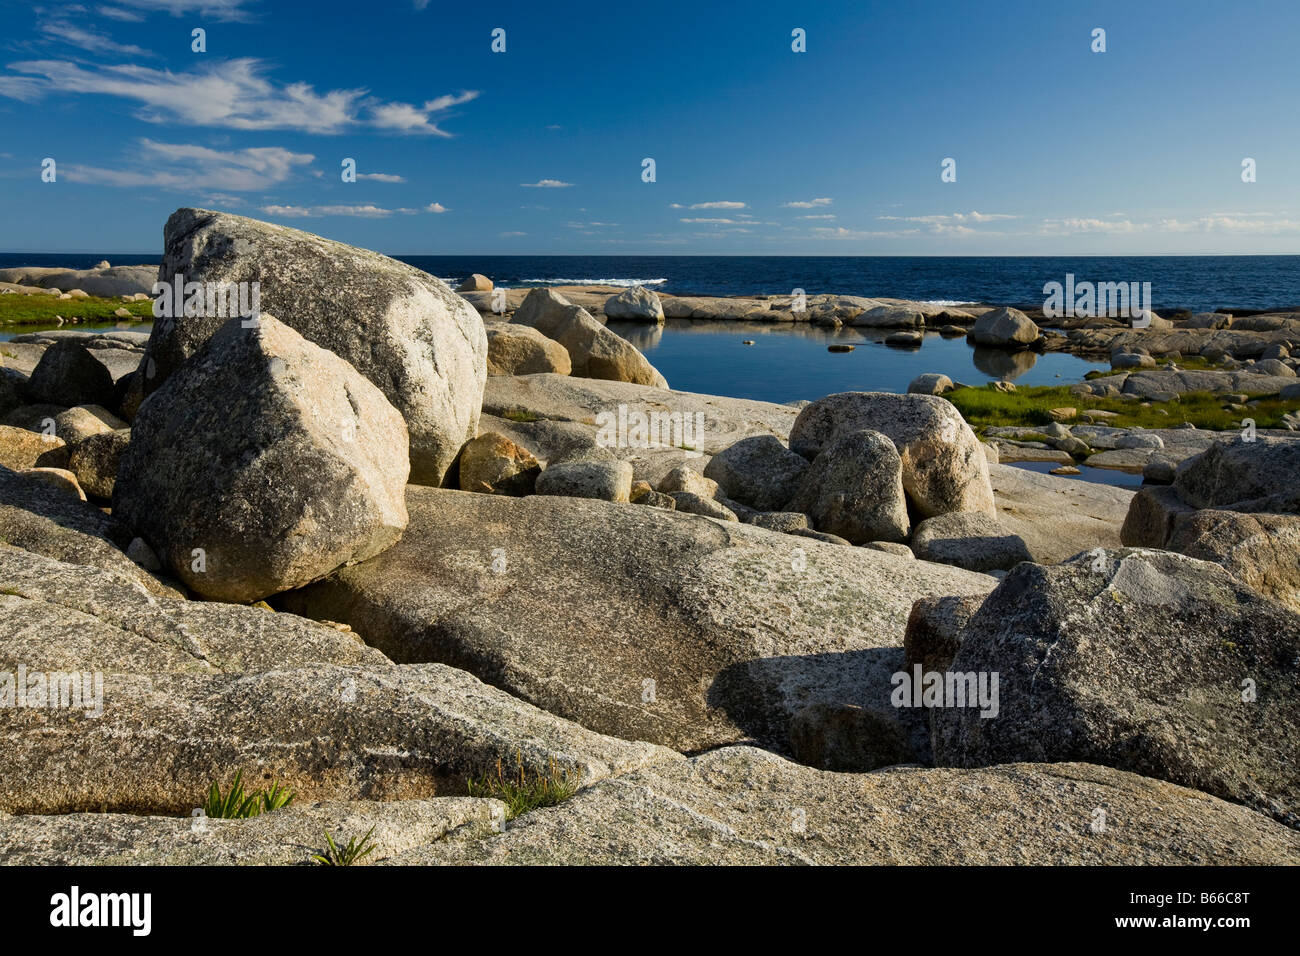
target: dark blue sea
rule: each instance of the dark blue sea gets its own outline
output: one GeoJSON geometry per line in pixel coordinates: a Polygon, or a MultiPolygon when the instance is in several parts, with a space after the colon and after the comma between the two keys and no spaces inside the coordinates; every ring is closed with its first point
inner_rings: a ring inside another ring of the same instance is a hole
{"type": "MultiPolygon", "coordinates": [[[[1081,282],[1150,282],[1155,311],[1194,310],[1252,311],[1300,307],[1300,256],[1011,257],[610,256],[439,256],[397,255],[402,260],[445,279],[457,281],[476,271],[507,287],[572,284],[641,285],[675,295],[789,294],[797,287],[811,294],[828,293],[888,297],[949,303],[971,301],[1041,308],[1045,282],[1064,282],[1068,272],[1081,282]]],[[[42,265],[87,268],[104,258],[116,264],[157,263],[159,254],[0,254],[0,267],[42,265]]]]}

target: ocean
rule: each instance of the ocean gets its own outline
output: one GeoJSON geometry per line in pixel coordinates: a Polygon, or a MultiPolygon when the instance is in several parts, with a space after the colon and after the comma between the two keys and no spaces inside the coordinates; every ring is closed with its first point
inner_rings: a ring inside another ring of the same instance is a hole
{"type": "MultiPolygon", "coordinates": [[[[396,255],[401,260],[452,282],[478,271],[505,287],[576,284],[637,285],[675,295],[789,294],[798,287],[810,294],[829,293],[888,297],[946,303],[973,301],[1034,307],[1044,304],[1044,283],[1063,282],[1069,273],[1078,281],[1151,283],[1152,305],[1157,312],[1182,310],[1238,312],[1300,308],[1300,256],[966,257],[638,256],[440,256],[396,255]]],[[[158,254],[20,254],[0,253],[0,268],[40,264],[86,269],[104,258],[116,264],[157,263],[158,254]]]]}

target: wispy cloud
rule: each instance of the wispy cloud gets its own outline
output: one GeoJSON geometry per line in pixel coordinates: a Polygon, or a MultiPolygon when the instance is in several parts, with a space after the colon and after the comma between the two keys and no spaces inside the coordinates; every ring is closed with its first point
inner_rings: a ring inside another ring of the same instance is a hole
{"type": "Polygon", "coordinates": [[[267,205],[260,207],[264,214],[281,218],[315,218],[329,216],[336,216],[366,218],[385,218],[395,214],[409,212],[409,210],[391,209],[368,204],[364,205],[323,205],[311,206],[267,205]]]}
{"type": "Polygon", "coordinates": [[[710,201],[706,202],[695,203],[688,206],[678,203],[674,203],[670,204],[670,208],[677,209],[687,208],[691,210],[737,210],[747,208],[747,203],[736,201],[710,201]]]}
{"type": "Polygon", "coordinates": [[[130,56],[154,56],[152,52],[135,45],[119,43],[107,35],[62,21],[40,23],[39,30],[45,35],[94,53],[109,53],[130,56]]]}
{"type": "Polygon", "coordinates": [[[575,184],[555,179],[542,179],[535,183],[521,183],[520,186],[527,188],[565,188],[573,186],[575,184]]]}
{"type": "Polygon", "coordinates": [[[790,201],[782,204],[782,208],[794,208],[801,209],[823,207],[831,205],[833,201],[831,198],[814,198],[814,199],[803,201],[790,201]]]}
{"type": "Polygon", "coordinates": [[[799,220],[833,220],[838,217],[834,214],[810,214],[794,217],[799,220]]]}
{"type": "Polygon", "coordinates": [[[102,16],[111,19],[123,22],[142,22],[145,18],[144,14],[131,10],[118,7],[106,6],[101,5],[97,7],[96,12],[102,16]]]}
{"type": "Polygon", "coordinates": [[[358,173],[356,179],[373,181],[385,183],[403,183],[406,181],[404,177],[395,174],[375,173],[358,173]]]}
{"type": "Polygon", "coordinates": [[[98,10],[102,15],[121,20],[143,19],[143,14],[160,12],[176,16],[193,13],[217,21],[244,21],[252,18],[251,12],[247,8],[255,4],[255,0],[115,0],[114,6],[99,6],[98,10]]]}
{"type": "Polygon", "coordinates": [[[195,145],[162,143],[142,138],[136,155],[137,164],[127,169],[71,164],[60,168],[61,175],[74,182],[122,187],[143,187],[191,189],[196,186],[236,192],[262,190],[282,183],[290,177],[295,169],[313,162],[314,155],[297,153],[278,147],[259,147],[225,152],[195,145]]]}
{"type": "Polygon", "coordinates": [[[225,61],[214,60],[182,73],[130,64],[87,68],[72,62],[53,60],[24,61],[10,64],[10,69],[29,77],[0,77],[0,94],[31,100],[34,82],[38,91],[114,96],[141,104],[137,117],[145,121],[246,130],[283,129],[325,134],[361,127],[450,137],[434,123],[434,116],[477,97],[477,92],[467,91],[426,101],[422,107],[378,101],[364,89],[335,90],[319,93],[308,83],[279,84],[267,78],[268,65],[253,57],[225,61]],[[17,87],[7,81],[21,80],[17,87]]]}
{"type": "Polygon", "coordinates": [[[966,213],[938,214],[931,215],[907,217],[893,216],[882,216],[876,217],[882,221],[910,222],[935,225],[982,223],[1015,219],[1019,217],[1006,214],[984,214],[977,211],[966,213]]]}

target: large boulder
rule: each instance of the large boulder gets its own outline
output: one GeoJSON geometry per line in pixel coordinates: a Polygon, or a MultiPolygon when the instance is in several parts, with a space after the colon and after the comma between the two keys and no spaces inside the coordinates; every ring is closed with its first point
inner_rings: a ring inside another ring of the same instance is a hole
{"type": "Polygon", "coordinates": [[[265,313],[255,328],[245,328],[239,318],[229,320],[143,404],[133,424],[130,446],[120,460],[114,495],[114,516],[152,546],[167,568],[197,593],[219,600],[250,602],[315,579],[343,564],[373,556],[396,542],[406,524],[404,493],[409,470],[406,426],[382,392],[336,355],[316,345],[265,313]]]}
{"type": "Polygon", "coordinates": [[[1188,514],[1175,523],[1171,535],[1159,546],[1195,558],[1220,564],[1244,584],[1300,613],[1300,514],[1244,514],[1237,512],[1206,509],[1188,514]]]}
{"type": "Polygon", "coordinates": [[[536,493],[541,495],[586,498],[617,502],[629,502],[634,471],[630,463],[607,456],[594,455],[589,457],[571,457],[558,461],[552,461],[536,480],[536,493]]]}
{"type": "Polygon", "coordinates": [[[115,391],[111,372],[81,344],[72,340],[61,340],[46,348],[25,386],[26,398],[33,403],[65,406],[90,405],[106,405],[111,403],[115,391]]]}
{"type": "Polygon", "coordinates": [[[568,351],[574,376],[617,381],[668,388],[664,378],[633,345],[595,320],[586,310],[572,304],[562,295],[550,289],[540,288],[531,290],[512,318],[512,322],[534,328],[561,344],[568,351]]]}
{"type": "Polygon", "coordinates": [[[817,530],[838,535],[856,545],[875,541],[898,542],[906,540],[910,526],[902,481],[902,461],[892,441],[878,432],[864,430],[844,434],[823,448],[803,475],[798,491],[786,506],[787,510],[807,514],[817,530]]]}
{"type": "Polygon", "coordinates": [[[811,460],[840,435],[865,429],[881,432],[893,441],[902,459],[902,481],[909,501],[922,518],[954,511],[974,511],[996,515],[987,462],[980,443],[954,406],[945,399],[928,395],[901,395],[879,392],[848,392],[830,395],[803,408],[790,431],[790,448],[811,460]]]}
{"type": "Polygon", "coordinates": [[[1186,517],[1194,514],[1196,510],[1185,503],[1171,485],[1145,485],[1133,496],[1120,530],[1120,541],[1125,546],[1164,549],[1178,524],[1186,517]]]}
{"type": "Polygon", "coordinates": [[[0,466],[16,471],[39,467],[66,467],[69,460],[69,451],[63,439],[51,433],[34,431],[9,425],[0,425],[0,466]]]}
{"type": "Polygon", "coordinates": [[[566,348],[532,327],[506,322],[485,322],[488,348],[487,370],[488,376],[548,373],[571,374],[572,363],[566,348]]]}
{"type": "Polygon", "coordinates": [[[1018,535],[1008,532],[997,519],[978,512],[952,512],[927,519],[916,526],[911,543],[914,554],[919,559],[952,565],[974,571],[1008,570],[1023,561],[1031,561],[1032,557],[1024,540],[1018,535]]]}
{"type": "Polygon", "coordinates": [[[384,554],[275,599],[276,606],[319,619],[345,622],[395,661],[443,661],[471,671],[501,689],[599,732],[694,750],[750,739],[789,749],[791,728],[802,711],[820,703],[836,714],[863,712],[858,752],[874,741],[890,759],[921,759],[928,735],[919,711],[899,711],[890,702],[890,675],[901,669],[903,632],[912,603],[922,596],[987,593],[995,581],[984,575],[657,508],[538,495],[522,499],[411,487],[407,502],[412,520],[401,542],[384,554]]]}
{"type": "Polygon", "coordinates": [[[806,460],[789,449],[775,436],[764,435],[746,438],[715,454],[704,470],[705,477],[715,480],[723,495],[763,512],[785,510],[785,505],[795,496],[808,465],[806,460]]]}
{"type": "Polygon", "coordinates": [[[70,408],[55,417],[55,433],[71,446],[90,436],[125,428],[129,424],[101,406],[90,405],[70,408]]]}
{"type": "Polygon", "coordinates": [[[1041,336],[1041,331],[1035,322],[1022,312],[1013,308],[1003,307],[985,313],[977,319],[969,334],[970,338],[977,344],[982,346],[1014,349],[1025,348],[1035,343],[1041,336]]]}
{"type": "Polygon", "coordinates": [[[967,767],[1023,761],[1085,761],[1156,777],[1256,807],[1293,826],[1300,825],[1300,782],[1294,770],[1300,762],[1300,677],[1294,663],[1300,651],[1300,616],[1244,587],[1219,566],[1163,551],[1122,549],[1089,553],[1055,567],[1025,563],[1012,570],[966,626],[950,671],[982,678],[999,675],[994,715],[949,699],[930,710],[936,764],[967,767]]]}
{"type": "Polygon", "coordinates": [[[95,434],[79,441],[70,449],[68,469],[74,473],[80,486],[92,497],[111,500],[121,458],[130,444],[131,434],[128,428],[95,434]]]}
{"type": "Polygon", "coordinates": [[[654,292],[636,285],[610,298],[605,302],[603,310],[607,319],[615,320],[646,321],[661,323],[665,320],[663,307],[658,297],[654,292]]]}
{"type": "MultiPolygon", "coordinates": [[[[186,283],[259,283],[261,311],[275,315],[311,342],[338,355],[379,388],[405,419],[410,437],[411,481],[438,485],[464,443],[475,435],[486,376],[486,339],[478,313],[438,278],[385,256],[295,230],[233,215],[196,209],[180,209],[169,218],[165,230],[165,254],[158,278],[166,283],[183,276],[186,283]]],[[[207,315],[156,320],[143,366],[145,393],[154,392],[219,329],[226,318],[207,315]]]]}
{"type": "Polygon", "coordinates": [[[1183,460],[1178,466],[1173,486],[1184,503],[1195,508],[1212,508],[1251,512],[1300,512],[1300,440],[1269,438],[1261,436],[1252,441],[1217,442],[1202,454],[1183,460]]]}
{"type": "Polygon", "coordinates": [[[459,293],[492,291],[494,287],[492,280],[481,274],[476,273],[463,280],[456,290],[459,293]]]}
{"type": "Polygon", "coordinates": [[[925,373],[913,379],[909,384],[907,390],[908,394],[942,395],[953,390],[955,386],[951,378],[941,373],[925,373]]]}
{"type": "Polygon", "coordinates": [[[482,493],[524,496],[532,493],[540,470],[540,464],[534,456],[504,436],[494,432],[488,432],[467,443],[458,461],[459,484],[462,490],[482,493]]]}

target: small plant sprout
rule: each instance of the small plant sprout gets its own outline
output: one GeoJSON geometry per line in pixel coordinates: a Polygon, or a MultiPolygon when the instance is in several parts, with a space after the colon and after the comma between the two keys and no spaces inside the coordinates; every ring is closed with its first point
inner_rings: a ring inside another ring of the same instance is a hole
{"type": "Polygon", "coordinates": [[[328,866],[350,866],[374,852],[375,847],[371,840],[374,829],[373,825],[359,840],[353,836],[344,847],[340,847],[329,832],[325,830],[325,836],[327,847],[323,854],[313,855],[312,859],[319,865],[328,866]]]}

